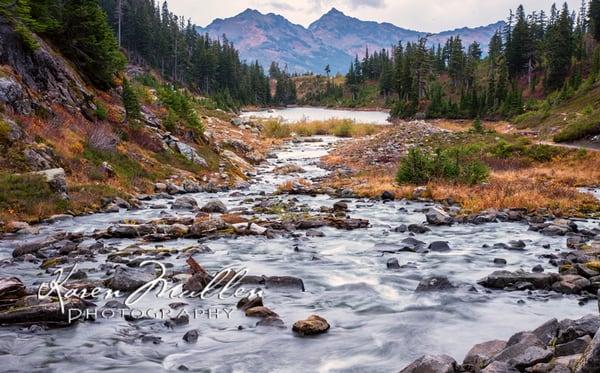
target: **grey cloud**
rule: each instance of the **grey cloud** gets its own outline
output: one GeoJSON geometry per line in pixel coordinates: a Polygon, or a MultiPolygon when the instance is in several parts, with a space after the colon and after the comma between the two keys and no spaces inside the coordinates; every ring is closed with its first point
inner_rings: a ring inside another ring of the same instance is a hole
{"type": "Polygon", "coordinates": [[[298,10],[297,8],[285,2],[273,1],[266,4],[276,10],[281,11],[294,11],[298,10]]]}
{"type": "Polygon", "coordinates": [[[385,8],[385,1],[383,0],[348,0],[345,2],[348,2],[350,6],[354,9],[361,7],[383,8],[385,8]]]}

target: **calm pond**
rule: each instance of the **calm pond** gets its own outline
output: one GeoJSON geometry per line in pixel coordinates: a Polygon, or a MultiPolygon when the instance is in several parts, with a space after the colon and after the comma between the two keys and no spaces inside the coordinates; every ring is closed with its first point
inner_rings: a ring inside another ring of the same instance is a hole
{"type": "Polygon", "coordinates": [[[242,113],[241,117],[276,118],[280,118],[287,122],[297,122],[307,120],[326,120],[335,118],[338,119],[348,119],[353,120],[359,123],[388,124],[389,113],[385,111],[363,111],[308,107],[296,107],[292,108],[276,109],[269,110],[246,112],[242,113]]]}

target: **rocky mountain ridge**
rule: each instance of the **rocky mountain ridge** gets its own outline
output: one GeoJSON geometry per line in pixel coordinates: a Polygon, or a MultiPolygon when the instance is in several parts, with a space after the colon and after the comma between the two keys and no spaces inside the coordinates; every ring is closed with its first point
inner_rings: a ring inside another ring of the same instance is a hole
{"type": "Polygon", "coordinates": [[[400,42],[415,42],[419,37],[427,36],[431,45],[443,44],[449,37],[460,35],[466,45],[476,40],[482,45],[482,49],[486,52],[489,41],[496,30],[504,28],[504,22],[500,21],[489,25],[473,28],[466,27],[437,33],[430,33],[402,28],[389,23],[381,23],[362,20],[348,16],[335,8],[332,9],[306,28],[300,25],[294,24],[282,16],[272,13],[264,14],[250,8],[233,17],[215,20],[205,28],[197,27],[199,33],[206,33],[215,38],[222,38],[224,34],[228,40],[233,42],[243,58],[249,61],[258,60],[266,69],[273,60],[293,72],[308,72],[322,73],[325,65],[329,64],[333,73],[345,73],[352,59],[357,55],[361,58],[367,48],[372,51],[390,47],[400,42]]]}

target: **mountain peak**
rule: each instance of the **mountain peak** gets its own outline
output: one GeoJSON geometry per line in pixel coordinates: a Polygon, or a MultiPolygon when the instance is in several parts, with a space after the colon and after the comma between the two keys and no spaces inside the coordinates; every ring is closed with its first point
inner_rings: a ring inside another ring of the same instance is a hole
{"type": "Polygon", "coordinates": [[[337,9],[338,8],[333,7],[324,15],[329,15],[331,16],[336,15],[345,16],[345,14],[337,9]]]}
{"type": "Polygon", "coordinates": [[[248,8],[246,9],[237,16],[260,16],[262,15],[259,11],[255,9],[248,8]]]}

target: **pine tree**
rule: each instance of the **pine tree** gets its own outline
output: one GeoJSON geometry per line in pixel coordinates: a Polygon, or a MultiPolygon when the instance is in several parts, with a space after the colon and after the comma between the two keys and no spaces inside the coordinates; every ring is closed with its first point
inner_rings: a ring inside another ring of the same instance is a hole
{"type": "Polygon", "coordinates": [[[596,41],[600,41],[600,0],[591,0],[589,6],[588,12],[590,32],[596,41]]]}
{"type": "Polygon", "coordinates": [[[133,88],[127,79],[123,79],[122,96],[123,105],[125,109],[125,122],[129,123],[131,119],[132,120],[139,119],[141,107],[136,94],[133,88]]]}

